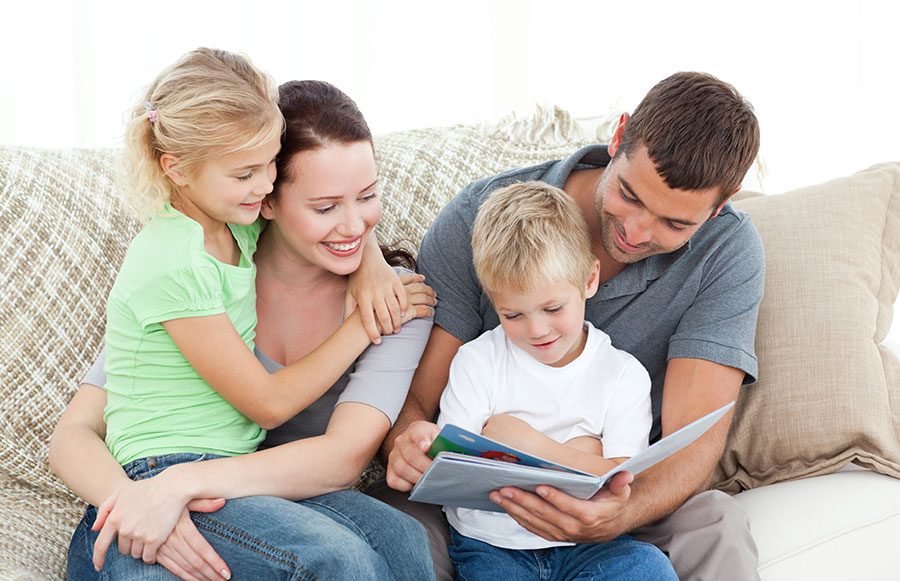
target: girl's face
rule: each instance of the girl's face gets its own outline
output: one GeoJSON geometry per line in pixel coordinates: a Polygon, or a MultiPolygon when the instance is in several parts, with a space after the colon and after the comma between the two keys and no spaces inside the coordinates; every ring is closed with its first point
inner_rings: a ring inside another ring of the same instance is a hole
{"type": "Polygon", "coordinates": [[[276,137],[254,149],[211,158],[201,164],[190,174],[182,173],[176,164],[168,173],[180,188],[180,195],[173,197],[172,203],[178,210],[204,225],[217,223],[250,224],[256,220],[260,211],[261,202],[272,190],[275,177],[275,157],[280,148],[280,138],[276,137]]]}
{"type": "Polygon", "coordinates": [[[263,216],[274,223],[269,225],[281,239],[285,247],[301,261],[340,275],[352,273],[359,267],[364,246],[370,233],[381,217],[380,199],[376,189],[377,172],[371,143],[362,141],[350,143],[334,143],[321,148],[296,154],[290,162],[291,179],[280,184],[277,199],[270,196],[263,201],[262,210],[263,216]]]}

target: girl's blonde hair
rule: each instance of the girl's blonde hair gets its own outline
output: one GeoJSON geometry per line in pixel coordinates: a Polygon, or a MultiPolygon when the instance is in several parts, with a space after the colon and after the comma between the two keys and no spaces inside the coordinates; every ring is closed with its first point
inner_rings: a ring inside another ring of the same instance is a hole
{"type": "Polygon", "coordinates": [[[180,171],[190,176],[203,163],[210,158],[253,149],[281,135],[284,122],[278,106],[278,90],[273,80],[258,69],[244,56],[217,49],[199,48],[184,56],[160,74],[129,114],[125,136],[125,189],[128,201],[139,216],[145,220],[159,212],[178,187],[162,170],[159,160],[163,154],[171,154],[177,158],[180,171]]]}
{"type": "Polygon", "coordinates": [[[541,182],[533,181],[513,184],[491,192],[480,207],[473,225],[472,243],[473,261],[478,279],[489,296],[494,291],[528,294],[544,285],[565,281],[584,292],[592,271],[595,259],[591,247],[587,223],[581,211],[573,199],[560,189],[541,182]]]}

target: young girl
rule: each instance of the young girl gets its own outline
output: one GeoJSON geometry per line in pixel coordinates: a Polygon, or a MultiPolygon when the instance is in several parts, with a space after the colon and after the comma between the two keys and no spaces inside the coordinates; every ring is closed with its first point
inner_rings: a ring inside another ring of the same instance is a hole
{"type": "MultiPolygon", "coordinates": [[[[200,48],[160,75],[128,126],[127,152],[133,184],[159,212],[133,241],[110,295],[106,343],[105,414],[106,442],[117,463],[133,481],[127,484],[91,441],[82,441],[82,462],[72,454],[76,446],[54,436],[53,468],[88,501],[106,498],[97,516],[94,566],[103,566],[107,546],[117,535],[119,551],[129,559],[114,559],[112,575],[126,571],[132,556],[153,564],[160,546],[183,521],[189,499],[267,494],[299,499],[349,486],[348,477],[302,486],[272,477],[293,455],[265,454],[238,467],[219,459],[187,466],[186,462],[251,453],[265,436],[264,428],[274,428],[307,407],[329,389],[370,342],[357,312],[325,336],[307,329],[307,334],[321,338],[320,344],[298,354],[291,343],[268,349],[270,373],[253,354],[256,311],[255,267],[251,260],[260,228],[257,217],[273,184],[283,122],[273,84],[240,56],[200,48]],[[110,478],[105,482],[86,471],[84,460],[101,465],[110,478]],[[190,471],[201,463],[208,471],[201,477],[190,471]]],[[[220,538],[212,544],[243,573],[263,574],[271,564],[291,570],[320,565],[323,572],[372,571],[378,576],[429,577],[430,560],[422,528],[396,511],[363,503],[348,494],[316,503],[303,514],[265,500],[229,502],[205,531],[220,538]],[[391,527],[386,539],[358,523],[365,515],[391,527]],[[254,561],[266,547],[279,550],[263,564],[254,561]],[[287,539],[291,525],[300,528],[305,522],[311,530],[287,539]],[[345,556],[325,547],[336,542],[351,552],[345,556]],[[322,522],[322,514],[342,525],[338,531],[322,522]],[[255,522],[261,530],[232,537],[255,522]],[[346,539],[350,522],[358,539],[346,539]],[[294,521],[272,524],[287,514],[294,521]],[[227,536],[229,547],[216,543],[227,536]]],[[[342,275],[355,270],[377,215],[352,239],[323,239],[315,246],[344,264],[342,275]]],[[[322,279],[319,287],[334,289],[309,261],[286,261],[277,252],[291,252],[295,245],[268,244],[286,270],[271,273],[286,283],[299,274],[322,279]]],[[[84,408],[83,425],[98,428],[95,393],[84,408]]],[[[70,575],[85,572],[71,566],[80,549],[77,531],[70,553],[70,575]]],[[[278,320],[266,315],[269,336],[277,336],[278,320]]],[[[374,176],[365,192],[353,191],[353,200],[374,193],[374,176]]],[[[259,294],[269,299],[278,286],[274,281],[259,294]]],[[[170,570],[186,565],[169,552],[170,570]]],[[[80,526],[84,546],[95,540],[80,526]]],[[[431,297],[420,292],[419,303],[433,302],[431,297]]],[[[409,316],[429,310],[421,303],[409,316]]],[[[62,418],[60,429],[73,419],[62,418]]]]}

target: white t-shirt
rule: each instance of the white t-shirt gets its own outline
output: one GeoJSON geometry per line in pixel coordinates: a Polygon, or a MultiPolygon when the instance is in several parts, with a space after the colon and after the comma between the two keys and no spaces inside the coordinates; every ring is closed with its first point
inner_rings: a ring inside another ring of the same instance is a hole
{"type": "MultiPolygon", "coordinates": [[[[608,336],[586,322],[588,336],[584,350],[575,360],[560,368],[542,364],[514,345],[499,326],[461,347],[451,364],[448,384],[441,397],[438,425],[453,424],[479,434],[486,420],[497,414],[509,414],[527,422],[531,427],[562,443],[579,436],[600,437],[605,457],[630,457],[648,446],[648,435],[652,423],[649,374],[635,357],[612,346],[608,336]]],[[[536,549],[573,544],[546,540],[524,529],[505,513],[444,507],[449,523],[463,535],[500,547],[511,549],[536,549]]]]}

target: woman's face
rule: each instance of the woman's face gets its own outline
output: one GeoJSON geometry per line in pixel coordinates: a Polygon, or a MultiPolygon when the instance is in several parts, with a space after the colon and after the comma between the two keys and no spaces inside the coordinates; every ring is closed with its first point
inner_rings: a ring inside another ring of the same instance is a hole
{"type": "Polygon", "coordinates": [[[359,142],[330,144],[322,148],[295,154],[290,162],[291,178],[279,184],[277,200],[270,196],[263,201],[262,215],[274,223],[269,225],[282,240],[285,247],[301,261],[340,275],[352,273],[359,267],[363,248],[370,233],[381,217],[381,204],[376,188],[377,172],[371,142],[359,142]]]}

